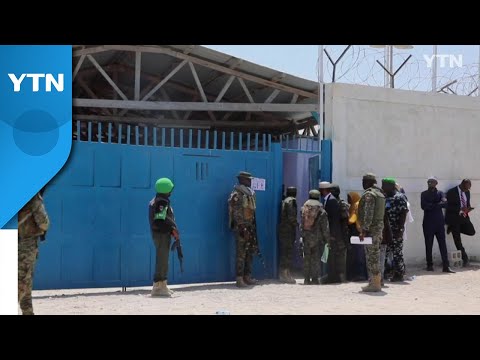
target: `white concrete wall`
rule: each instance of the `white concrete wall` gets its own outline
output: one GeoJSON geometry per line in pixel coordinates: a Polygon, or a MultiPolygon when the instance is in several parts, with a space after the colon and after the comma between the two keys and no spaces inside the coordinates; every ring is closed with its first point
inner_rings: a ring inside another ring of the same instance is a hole
{"type": "MultiPolygon", "coordinates": [[[[380,186],[382,177],[395,177],[404,188],[412,206],[412,214],[415,220],[407,229],[407,240],[404,247],[404,253],[407,264],[416,264],[423,265],[425,261],[425,248],[422,227],[423,212],[420,207],[420,193],[427,188],[426,181],[429,175],[435,175],[439,180],[438,189],[445,191],[459,183],[462,178],[472,179],[471,200],[472,206],[478,208],[470,214],[478,234],[473,237],[462,236],[464,245],[469,255],[480,257],[480,98],[439,94],[432,94],[401,90],[343,84],[329,84],[326,90],[326,137],[333,139],[333,181],[341,185],[343,198],[350,191],[362,191],[361,178],[364,173],[371,172],[376,173],[380,186]]],[[[447,245],[450,252],[456,250],[451,235],[447,235],[447,245]]],[[[436,240],[434,246],[434,255],[438,262],[440,257],[436,240]]]]}

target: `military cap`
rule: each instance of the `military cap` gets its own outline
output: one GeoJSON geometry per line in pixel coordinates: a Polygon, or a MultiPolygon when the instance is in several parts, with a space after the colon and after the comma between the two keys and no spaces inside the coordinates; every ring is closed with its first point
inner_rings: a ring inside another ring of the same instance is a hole
{"type": "Polygon", "coordinates": [[[384,183],[388,183],[391,184],[396,185],[396,179],[391,177],[389,177],[382,179],[383,184],[384,183]]]}
{"type": "Polygon", "coordinates": [[[333,185],[329,182],[324,181],[319,183],[319,189],[330,189],[332,186],[333,185]]]}
{"type": "Polygon", "coordinates": [[[321,195],[319,191],[314,189],[309,191],[309,197],[313,199],[319,199],[321,195]]]}
{"type": "Polygon", "coordinates": [[[243,171],[242,171],[236,176],[239,178],[246,178],[253,179],[253,177],[251,173],[243,171]]]}
{"type": "Polygon", "coordinates": [[[363,175],[363,180],[375,180],[376,182],[376,175],[372,173],[365,173],[367,174],[363,175]]]}

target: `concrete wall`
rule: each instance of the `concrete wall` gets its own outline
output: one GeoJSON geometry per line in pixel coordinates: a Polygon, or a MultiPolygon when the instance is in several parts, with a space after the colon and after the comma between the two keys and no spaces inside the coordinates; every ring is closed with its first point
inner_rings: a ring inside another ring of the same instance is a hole
{"type": "MultiPolygon", "coordinates": [[[[472,206],[478,208],[470,214],[478,233],[475,237],[462,236],[467,253],[478,257],[480,253],[480,166],[478,166],[480,157],[480,99],[473,97],[423,93],[392,89],[342,84],[329,84],[326,89],[326,137],[333,140],[333,181],[340,184],[344,197],[348,191],[362,191],[361,178],[365,172],[374,172],[379,179],[389,176],[395,177],[404,188],[412,206],[412,214],[415,221],[407,227],[407,240],[404,247],[404,252],[407,264],[425,264],[425,248],[422,227],[423,212],[420,207],[420,193],[427,188],[426,182],[427,176],[434,175],[439,179],[438,189],[445,191],[459,183],[462,178],[472,179],[471,200],[472,206]]],[[[447,244],[449,251],[456,250],[451,235],[447,235],[447,244]]],[[[434,256],[439,260],[438,243],[434,243],[434,256]]]]}

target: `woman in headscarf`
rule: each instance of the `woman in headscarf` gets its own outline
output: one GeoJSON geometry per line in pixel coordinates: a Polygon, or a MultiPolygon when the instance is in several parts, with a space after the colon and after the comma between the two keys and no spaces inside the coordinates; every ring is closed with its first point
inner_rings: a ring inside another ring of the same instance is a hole
{"type": "MultiPolygon", "coordinates": [[[[349,244],[347,248],[347,279],[351,281],[364,281],[368,278],[365,258],[364,245],[353,244],[349,244]]],[[[360,199],[360,195],[356,192],[349,192],[347,198],[349,205],[350,203],[349,214],[349,236],[358,236],[360,231],[359,225],[357,222],[357,216],[358,206],[360,199]]]]}

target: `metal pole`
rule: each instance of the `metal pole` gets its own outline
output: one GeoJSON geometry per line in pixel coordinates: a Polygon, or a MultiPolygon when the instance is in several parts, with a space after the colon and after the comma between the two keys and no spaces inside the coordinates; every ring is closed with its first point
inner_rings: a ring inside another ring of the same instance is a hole
{"type": "MultiPolygon", "coordinates": [[[[385,45],[384,54],[384,65],[385,69],[390,70],[389,67],[389,50],[388,45],[385,45]]],[[[384,87],[389,87],[390,79],[390,75],[387,70],[384,75],[384,87]]]]}
{"type": "MultiPolygon", "coordinates": [[[[319,45],[319,80],[318,78],[319,86],[319,141],[321,142],[323,139],[323,89],[324,79],[323,58],[324,47],[323,45],[319,45]]],[[[321,144],[318,145],[321,146],[321,144]]]]}
{"type": "MultiPolygon", "coordinates": [[[[390,74],[393,74],[393,45],[389,45],[389,70],[390,74]]],[[[393,76],[395,75],[391,75],[390,78],[390,88],[393,88],[394,86],[394,80],[393,76]]]]}
{"type": "Polygon", "coordinates": [[[434,60],[432,68],[432,92],[436,92],[437,86],[437,45],[433,45],[433,50],[434,60]]]}
{"type": "Polygon", "coordinates": [[[478,61],[479,59],[478,70],[478,79],[477,84],[478,88],[478,92],[479,93],[476,95],[480,97],[480,45],[479,48],[479,57],[478,61]]]}

